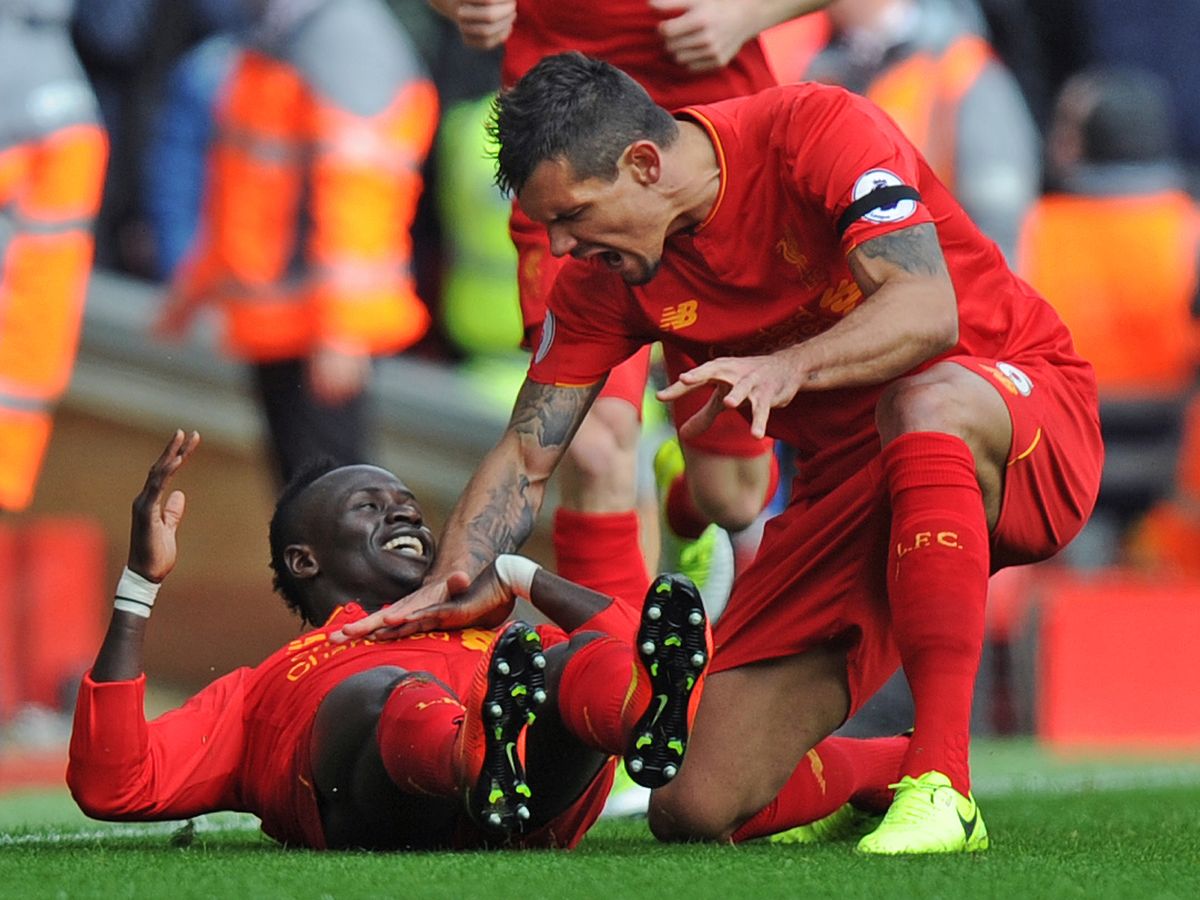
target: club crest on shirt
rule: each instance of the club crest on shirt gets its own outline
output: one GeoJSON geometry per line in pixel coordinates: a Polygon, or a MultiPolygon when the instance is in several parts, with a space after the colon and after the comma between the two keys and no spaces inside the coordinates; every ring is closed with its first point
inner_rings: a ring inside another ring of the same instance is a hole
{"type": "MultiPolygon", "coordinates": [[[[905,183],[894,173],[886,169],[879,168],[867,171],[856,180],[853,190],[853,200],[857,201],[879,188],[901,186],[905,183]]],[[[904,199],[889,205],[877,207],[864,214],[861,218],[874,223],[888,223],[902,221],[913,215],[917,208],[916,200],[904,199]]]]}
{"type": "Polygon", "coordinates": [[[552,346],[555,334],[555,319],[551,311],[547,310],[542,326],[542,332],[540,341],[534,355],[534,362],[539,363],[544,359],[552,346]]]}

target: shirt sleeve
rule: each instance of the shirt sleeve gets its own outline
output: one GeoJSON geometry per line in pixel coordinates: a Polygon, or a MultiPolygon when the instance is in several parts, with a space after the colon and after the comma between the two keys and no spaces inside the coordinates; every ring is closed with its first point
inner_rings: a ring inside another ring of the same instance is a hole
{"type": "Polygon", "coordinates": [[[589,262],[569,261],[558,274],[548,299],[546,316],[534,342],[534,352],[528,374],[533,382],[564,387],[579,387],[593,384],[606,378],[610,371],[654,338],[644,336],[630,316],[637,305],[629,301],[629,289],[619,277],[589,262]]]}
{"type": "Polygon", "coordinates": [[[93,818],[118,821],[178,820],[222,809],[239,809],[237,785],[244,744],[244,689],[249,669],[240,668],[214,682],[177,709],[147,723],[144,713],[145,675],[131,681],[96,683],[87,673],[79,690],[69,751],[67,783],[80,809],[93,818]]]}
{"type": "Polygon", "coordinates": [[[787,141],[788,158],[792,160],[790,178],[803,198],[822,207],[838,233],[845,254],[866,241],[903,228],[934,221],[920,193],[933,177],[917,150],[886,114],[865,99],[844,91],[833,91],[810,102],[818,107],[815,111],[800,104],[793,106],[787,141]]]}

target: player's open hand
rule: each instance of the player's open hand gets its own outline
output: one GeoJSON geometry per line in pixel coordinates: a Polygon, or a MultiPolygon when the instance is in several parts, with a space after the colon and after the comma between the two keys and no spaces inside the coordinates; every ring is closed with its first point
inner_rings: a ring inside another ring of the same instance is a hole
{"type": "Polygon", "coordinates": [[[454,18],[464,42],[471,47],[482,50],[490,50],[503,44],[511,34],[516,17],[516,0],[460,0],[455,11],[454,18]]]}
{"type": "Polygon", "coordinates": [[[728,0],[648,0],[651,7],[658,11],[673,16],[659,23],[658,29],[668,53],[675,62],[693,72],[707,71],[723,67],[734,57],[746,42],[757,34],[758,27],[754,19],[754,4],[741,0],[735,3],[728,0]]]}
{"type": "Polygon", "coordinates": [[[201,436],[194,431],[187,435],[182,429],[178,429],[150,469],[144,486],[133,502],[131,533],[128,568],[152,582],[161,582],[174,567],[177,555],[176,532],[185,510],[185,496],[182,491],[176,490],[167,495],[167,487],[171,479],[198,445],[201,436]]]}
{"type": "MultiPolygon", "coordinates": [[[[415,614],[430,607],[445,603],[451,595],[450,587],[455,576],[447,578],[430,580],[408,595],[387,606],[372,613],[362,619],[345,624],[341,630],[333,632],[330,637],[334,643],[341,643],[357,638],[370,638],[374,640],[393,640],[422,629],[406,629],[401,633],[401,627],[407,625],[415,614]]],[[[465,587],[465,576],[461,577],[459,590],[465,587]]]]}
{"type": "Polygon", "coordinates": [[[446,585],[450,596],[445,602],[413,612],[407,621],[395,626],[395,638],[419,632],[450,630],[468,627],[493,628],[508,619],[515,606],[515,598],[512,592],[501,584],[493,566],[489,566],[472,582],[465,572],[456,572],[447,577],[446,585]]]}
{"type": "Polygon", "coordinates": [[[680,437],[692,438],[707,429],[722,409],[736,409],[744,403],[750,404],[752,435],[756,438],[764,438],[771,409],[789,405],[799,388],[798,375],[785,350],[766,356],[717,358],[680,374],[676,381],[656,394],[664,403],[674,400],[704,385],[713,385],[713,395],[705,406],[679,428],[680,437]]]}

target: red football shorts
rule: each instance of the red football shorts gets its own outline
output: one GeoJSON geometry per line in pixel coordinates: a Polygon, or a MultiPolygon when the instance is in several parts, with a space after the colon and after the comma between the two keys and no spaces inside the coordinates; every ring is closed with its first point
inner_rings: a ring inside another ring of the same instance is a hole
{"type": "MultiPolygon", "coordinates": [[[[899,666],[898,655],[891,636],[885,579],[891,514],[879,455],[865,462],[854,461],[831,492],[814,498],[797,498],[778,516],[767,523],[757,557],[736,583],[728,605],[715,627],[714,672],[771,659],[795,655],[817,646],[845,647],[852,715],[899,666]]],[[[1053,555],[1075,536],[1090,514],[1098,491],[1103,452],[1099,431],[1095,383],[1089,366],[1057,367],[1034,360],[999,361],[960,357],[951,360],[986,378],[1007,402],[1013,426],[1001,514],[992,535],[992,569],[1033,562],[1053,555]]]]}

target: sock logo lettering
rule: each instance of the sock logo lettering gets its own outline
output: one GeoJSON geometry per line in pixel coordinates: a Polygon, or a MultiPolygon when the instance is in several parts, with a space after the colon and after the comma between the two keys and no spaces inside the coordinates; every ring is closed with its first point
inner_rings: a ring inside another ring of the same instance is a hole
{"type": "Polygon", "coordinates": [[[958,532],[945,530],[936,532],[928,531],[917,532],[907,546],[902,542],[896,544],[896,555],[898,559],[915,550],[937,545],[953,549],[963,549],[963,545],[959,541],[958,532]]]}

